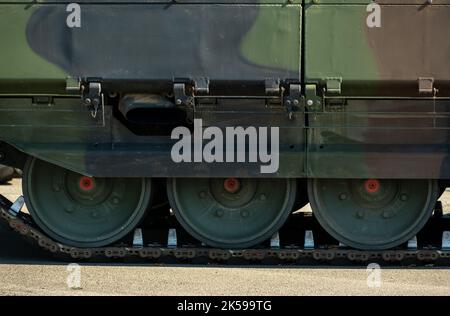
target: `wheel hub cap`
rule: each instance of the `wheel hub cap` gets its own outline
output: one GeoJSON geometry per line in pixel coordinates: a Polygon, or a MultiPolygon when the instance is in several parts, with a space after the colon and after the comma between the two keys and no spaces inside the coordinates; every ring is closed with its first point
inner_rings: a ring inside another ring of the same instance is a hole
{"type": "Polygon", "coordinates": [[[196,238],[210,246],[225,248],[246,248],[257,244],[271,237],[281,226],[290,214],[294,203],[296,188],[295,180],[277,179],[273,180],[263,179],[245,179],[227,178],[225,179],[196,179],[196,186],[192,185],[192,179],[169,179],[167,187],[170,203],[178,220],[187,231],[196,238]]]}
{"type": "Polygon", "coordinates": [[[240,183],[238,179],[234,178],[229,178],[224,180],[224,189],[229,193],[235,193],[239,191],[240,187],[240,183]]]}
{"type": "Polygon", "coordinates": [[[379,191],[380,187],[380,183],[378,180],[374,179],[370,179],[365,181],[364,186],[367,192],[370,193],[376,193],[379,191]]]}
{"type": "Polygon", "coordinates": [[[89,191],[93,189],[94,187],[94,179],[90,177],[82,176],[81,178],[80,176],[79,186],[81,190],[85,191],[89,191]]]}
{"type": "Polygon", "coordinates": [[[419,232],[428,220],[431,214],[437,198],[437,185],[435,181],[427,180],[394,180],[384,179],[380,180],[370,179],[366,180],[330,179],[310,179],[308,190],[312,208],[315,216],[326,231],[339,241],[349,246],[360,249],[388,249],[402,244],[419,232]]]}
{"type": "Polygon", "coordinates": [[[119,240],[136,227],[144,216],[150,203],[151,191],[151,183],[150,179],[128,178],[95,178],[84,176],[45,162],[34,159],[30,159],[27,163],[24,172],[23,189],[27,206],[36,224],[52,238],[63,243],[78,247],[96,247],[108,245],[119,240]]]}

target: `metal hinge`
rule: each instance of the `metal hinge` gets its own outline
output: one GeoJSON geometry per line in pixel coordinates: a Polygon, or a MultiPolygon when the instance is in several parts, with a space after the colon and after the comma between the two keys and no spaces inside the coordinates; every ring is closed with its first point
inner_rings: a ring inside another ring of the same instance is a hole
{"type": "Polygon", "coordinates": [[[194,79],[194,94],[199,95],[208,95],[210,92],[210,80],[207,78],[203,77],[199,77],[194,79]]]}
{"type": "Polygon", "coordinates": [[[199,77],[192,79],[174,79],[173,91],[176,105],[181,106],[183,105],[193,107],[195,104],[195,95],[209,95],[210,91],[210,80],[205,77],[199,77]]]}
{"type": "Polygon", "coordinates": [[[435,94],[436,91],[434,87],[434,78],[428,77],[422,77],[418,79],[419,93],[422,94],[426,94],[430,95],[431,94],[435,94]]]}
{"type": "Polygon", "coordinates": [[[192,92],[191,91],[188,95],[188,88],[186,83],[174,83],[173,90],[176,105],[181,106],[181,105],[192,106],[194,105],[194,96],[192,92]]]}
{"type": "Polygon", "coordinates": [[[300,84],[290,84],[289,87],[289,92],[288,94],[284,96],[283,100],[284,104],[289,116],[289,119],[292,119],[294,110],[303,105],[302,89],[300,84]]]}
{"type": "Polygon", "coordinates": [[[280,83],[281,82],[277,79],[266,79],[265,82],[265,94],[268,95],[279,95],[281,90],[280,83]]]}
{"type": "Polygon", "coordinates": [[[98,112],[100,108],[104,106],[104,96],[102,90],[101,83],[97,81],[93,80],[92,81],[88,80],[84,81],[80,78],[66,77],[66,92],[70,94],[81,94],[82,101],[88,108],[91,112],[92,117],[96,118],[98,112]]]}
{"type": "Polygon", "coordinates": [[[322,110],[323,105],[323,101],[321,97],[317,95],[317,86],[314,84],[307,84],[305,87],[306,107],[308,112],[309,111],[318,111],[322,110]]]}
{"type": "Polygon", "coordinates": [[[81,90],[81,80],[78,78],[71,77],[67,77],[66,80],[66,92],[70,94],[79,94],[81,90]]]}
{"type": "Polygon", "coordinates": [[[81,93],[83,102],[88,108],[91,112],[92,117],[95,119],[99,110],[103,105],[104,103],[104,96],[102,90],[101,83],[97,82],[90,82],[81,85],[81,93]]]}
{"type": "Polygon", "coordinates": [[[332,94],[334,95],[341,94],[342,77],[330,77],[326,78],[326,90],[327,94],[332,94]]]}

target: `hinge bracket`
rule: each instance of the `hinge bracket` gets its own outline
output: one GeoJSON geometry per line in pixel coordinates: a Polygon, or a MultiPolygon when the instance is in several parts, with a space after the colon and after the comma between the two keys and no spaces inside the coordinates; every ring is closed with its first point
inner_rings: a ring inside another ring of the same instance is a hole
{"type": "Polygon", "coordinates": [[[99,110],[104,104],[104,96],[102,90],[101,83],[97,82],[89,82],[81,84],[81,97],[83,102],[91,112],[92,117],[95,119],[99,110]]]}
{"type": "Polygon", "coordinates": [[[187,85],[184,83],[174,83],[173,90],[176,105],[181,106],[181,105],[192,106],[194,105],[194,98],[193,93],[187,94],[187,85]]]}
{"type": "Polygon", "coordinates": [[[79,94],[81,90],[81,83],[79,78],[69,77],[67,77],[66,80],[66,92],[70,94],[79,94]]]}
{"type": "Polygon", "coordinates": [[[427,95],[433,94],[435,93],[434,84],[434,78],[428,77],[421,77],[418,79],[419,93],[420,94],[429,94],[427,95]]]}
{"type": "Polygon", "coordinates": [[[195,94],[204,95],[208,95],[210,92],[210,80],[207,78],[203,77],[199,77],[194,79],[194,92],[195,94]]]}
{"type": "Polygon", "coordinates": [[[265,82],[265,94],[268,95],[279,95],[281,90],[280,85],[280,81],[277,79],[266,79],[265,82]]]}
{"type": "Polygon", "coordinates": [[[179,79],[174,81],[173,87],[173,91],[175,100],[175,104],[179,106],[183,105],[188,106],[194,106],[195,102],[195,95],[209,95],[210,91],[210,80],[205,77],[196,77],[198,78],[187,80],[179,79]]]}
{"type": "Polygon", "coordinates": [[[314,84],[307,84],[305,87],[306,107],[308,112],[309,111],[320,111],[322,108],[323,102],[322,98],[317,95],[317,86],[314,84]]]}
{"type": "Polygon", "coordinates": [[[284,105],[288,113],[289,117],[289,119],[292,119],[294,110],[298,107],[303,105],[302,104],[302,89],[300,84],[290,84],[289,87],[289,94],[285,95],[283,99],[284,105]]]}
{"type": "Polygon", "coordinates": [[[341,94],[342,90],[341,88],[342,84],[342,77],[329,77],[327,78],[326,79],[326,90],[327,94],[336,95],[337,95],[341,94]]]}

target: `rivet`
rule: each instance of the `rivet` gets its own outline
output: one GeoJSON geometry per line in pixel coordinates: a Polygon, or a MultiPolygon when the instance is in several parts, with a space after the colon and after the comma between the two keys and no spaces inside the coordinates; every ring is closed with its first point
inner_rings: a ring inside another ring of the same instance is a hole
{"type": "Polygon", "coordinates": [[[339,196],[339,199],[342,200],[346,200],[347,199],[347,195],[345,193],[341,193],[339,196]]]}
{"type": "Polygon", "coordinates": [[[242,212],[241,210],[241,215],[243,218],[247,218],[249,216],[249,212],[245,210],[243,210],[242,212]]]}
{"type": "Polygon", "coordinates": [[[68,206],[65,208],[65,210],[68,214],[69,213],[73,213],[75,211],[75,207],[72,205],[68,206]]]}
{"type": "Polygon", "coordinates": [[[119,198],[115,197],[112,199],[112,201],[114,204],[118,204],[119,202],[119,198]]]}
{"type": "Polygon", "coordinates": [[[176,102],[177,105],[181,105],[182,104],[182,100],[181,99],[177,99],[176,102]]]}
{"type": "Polygon", "coordinates": [[[314,104],[313,100],[307,100],[307,104],[308,106],[312,106],[314,104]]]}
{"type": "Polygon", "coordinates": [[[58,184],[54,184],[53,187],[53,191],[55,192],[59,192],[61,190],[61,186],[58,184]]]}
{"type": "Polygon", "coordinates": [[[407,194],[401,194],[400,198],[402,202],[403,201],[407,201],[408,199],[408,198],[407,194]]]}
{"type": "Polygon", "coordinates": [[[94,211],[91,213],[91,217],[94,218],[98,218],[99,216],[98,212],[94,211]]]}
{"type": "Polygon", "coordinates": [[[386,219],[390,217],[390,212],[386,211],[385,210],[382,214],[382,217],[386,219]]]}
{"type": "Polygon", "coordinates": [[[207,196],[207,194],[203,191],[202,190],[199,194],[199,196],[201,199],[205,199],[207,196]]]}
{"type": "Polygon", "coordinates": [[[265,194],[261,194],[259,197],[259,198],[261,201],[265,201],[267,197],[266,196],[265,194]]]}
{"type": "Polygon", "coordinates": [[[361,210],[357,212],[357,217],[361,219],[365,217],[365,212],[361,210]]]}
{"type": "Polygon", "coordinates": [[[224,213],[224,211],[220,209],[215,211],[217,212],[215,213],[217,217],[222,217],[224,213]]]}

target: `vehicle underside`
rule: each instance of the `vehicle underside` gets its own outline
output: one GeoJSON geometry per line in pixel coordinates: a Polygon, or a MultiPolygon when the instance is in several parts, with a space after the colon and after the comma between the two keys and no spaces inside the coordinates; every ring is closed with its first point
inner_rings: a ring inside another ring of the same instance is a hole
{"type": "Polygon", "coordinates": [[[375,1],[376,7],[366,0],[339,1],[223,1],[219,4],[202,1],[164,4],[150,0],[107,4],[83,1],[70,12],[67,1],[40,2],[26,10],[17,10],[27,5],[0,0],[0,37],[7,45],[0,66],[0,163],[23,171],[23,197],[14,202],[1,198],[1,219],[45,249],[77,258],[139,256],[153,259],[169,254],[183,258],[202,256],[221,260],[236,256],[259,260],[266,257],[295,260],[303,256],[319,260],[342,258],[365,261],[375,257],[387,260],[450,258],[450,224],[438,201],[450,179],[449,133],[450,79],[450,44],[445,26],[450,26],[450,5],[444,2],[422,4],[419,0],[375,1]],[[369,23],[369,17],[380,9],[382,24],[369,23]],[[81,25],[65,22],[79,10],[81,25]],[[303,212],[308,202],[313,213],[303,212]]]}

